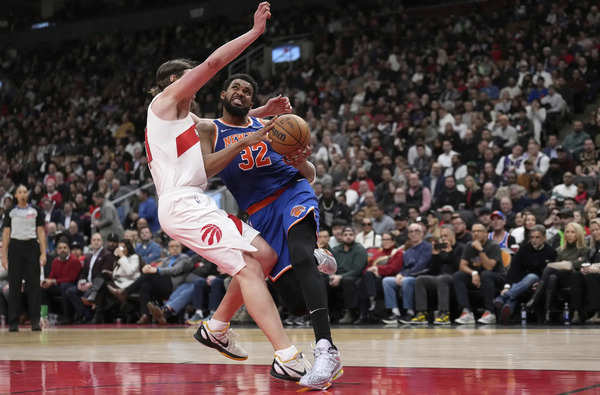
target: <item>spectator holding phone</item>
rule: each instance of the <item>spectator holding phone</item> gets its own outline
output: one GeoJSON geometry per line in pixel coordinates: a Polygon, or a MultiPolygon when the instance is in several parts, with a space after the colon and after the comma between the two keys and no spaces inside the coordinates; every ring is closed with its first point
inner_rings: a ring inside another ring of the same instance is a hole
{"type": "Polygon", "coordinates": [[[450,311],[450,291],[452,283],[452,276],[458,269],[461,257],[463,256],[464,245],[456,243],[455,233],[452,225],[443,225],[440,232],[441,234],[439,241],[433,243],[431,264],[430,265],[428,274],[417,277],[415,284],[415,305],[417,313],[415,317],[409,322],[412,324],[427,324],[428,320],[426,314],[428,307],[428,300],[427,296],[430,291],[436,291],[438,304],[434,319],[434,324],[439,325],[450,325],[449,313],[450,311]]]}

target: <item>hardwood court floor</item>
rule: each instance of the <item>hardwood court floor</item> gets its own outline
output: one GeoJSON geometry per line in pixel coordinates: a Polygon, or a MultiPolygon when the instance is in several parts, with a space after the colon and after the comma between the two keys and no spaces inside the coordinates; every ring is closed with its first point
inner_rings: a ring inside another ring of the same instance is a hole
{"type": "MultiPolygon", "coordinates": [[[[328,392],[332,393],[355,394],[413,393],[417,394],[522,393],[600,393],[600,327],[510,328],[479,327],[437,328],[370,328],[334,329],[334,338],[341,351],[346,372],[328,392]]],[[[20,333],[8,333],[6,329],[0,330],[0,394],[17,393],[95,394],[164,393],[294,393],[301,389],[296,384],[273,381],[268,374],[273,352],[260,330],[251,328],[235,330],[251,356],[243,363],[226,359],[218,353],[202,346],[192,339],[194,328],[148,326],[107,326],[61,327],[35,333],[23,328],[20,333]]],[[[291,338],[312,360],[310,344],[313,339],[311,329],[288,329],[291,338]]]]}

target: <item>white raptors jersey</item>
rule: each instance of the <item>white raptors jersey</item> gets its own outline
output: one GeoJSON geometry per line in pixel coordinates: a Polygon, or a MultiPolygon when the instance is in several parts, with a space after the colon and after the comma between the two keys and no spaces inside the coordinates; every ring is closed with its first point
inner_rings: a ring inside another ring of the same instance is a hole
{"type": "MultiPolygon", "coordinates": [[[[145,137],[145,145],[149,168],[159,197],[168,192],[173,192],[183,187],[194,187],[205,190],[207,182],[199,138],[195,130],[195,124],[190,114],[183,119],[167,121],[161,119],[152,112],[151,103],[148,109],[145,137]]],[[[152,102],[159,96],[158,94],[152,102]]]]}

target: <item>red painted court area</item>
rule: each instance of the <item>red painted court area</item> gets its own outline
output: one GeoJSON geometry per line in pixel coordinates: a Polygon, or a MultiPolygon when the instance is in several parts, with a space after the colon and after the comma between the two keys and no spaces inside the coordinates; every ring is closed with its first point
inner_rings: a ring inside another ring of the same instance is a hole
{"type": "MultiPolygon", "coordinates": [[[[71,394],[177,394],[192,393],[196,394],[233,393],[291,394],[306,391],[294,383],[275,381],[269,376],[269,367],[253,365],[117,363],[11,361],[0,361],[0,394],[40,393],[71,394]]],[[[600,394],[600,372],[574,371],[456,369],[409,368],[346,367],[344,375],[326,392],[334,394],[572,394],[600,394]]]]}

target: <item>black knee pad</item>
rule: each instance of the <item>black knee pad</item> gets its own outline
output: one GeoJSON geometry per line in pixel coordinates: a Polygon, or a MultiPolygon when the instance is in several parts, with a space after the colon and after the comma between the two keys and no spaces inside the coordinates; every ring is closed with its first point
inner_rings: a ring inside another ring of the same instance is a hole
{"type": "Polygon", "coordinates": [[[316,224],[312,215],[309,214],[301,221],[290,229],[288,235],[288,247],[293,268],[294,267],[304,265],[315,264],[314,251],[316,247],[316,224]]]}

